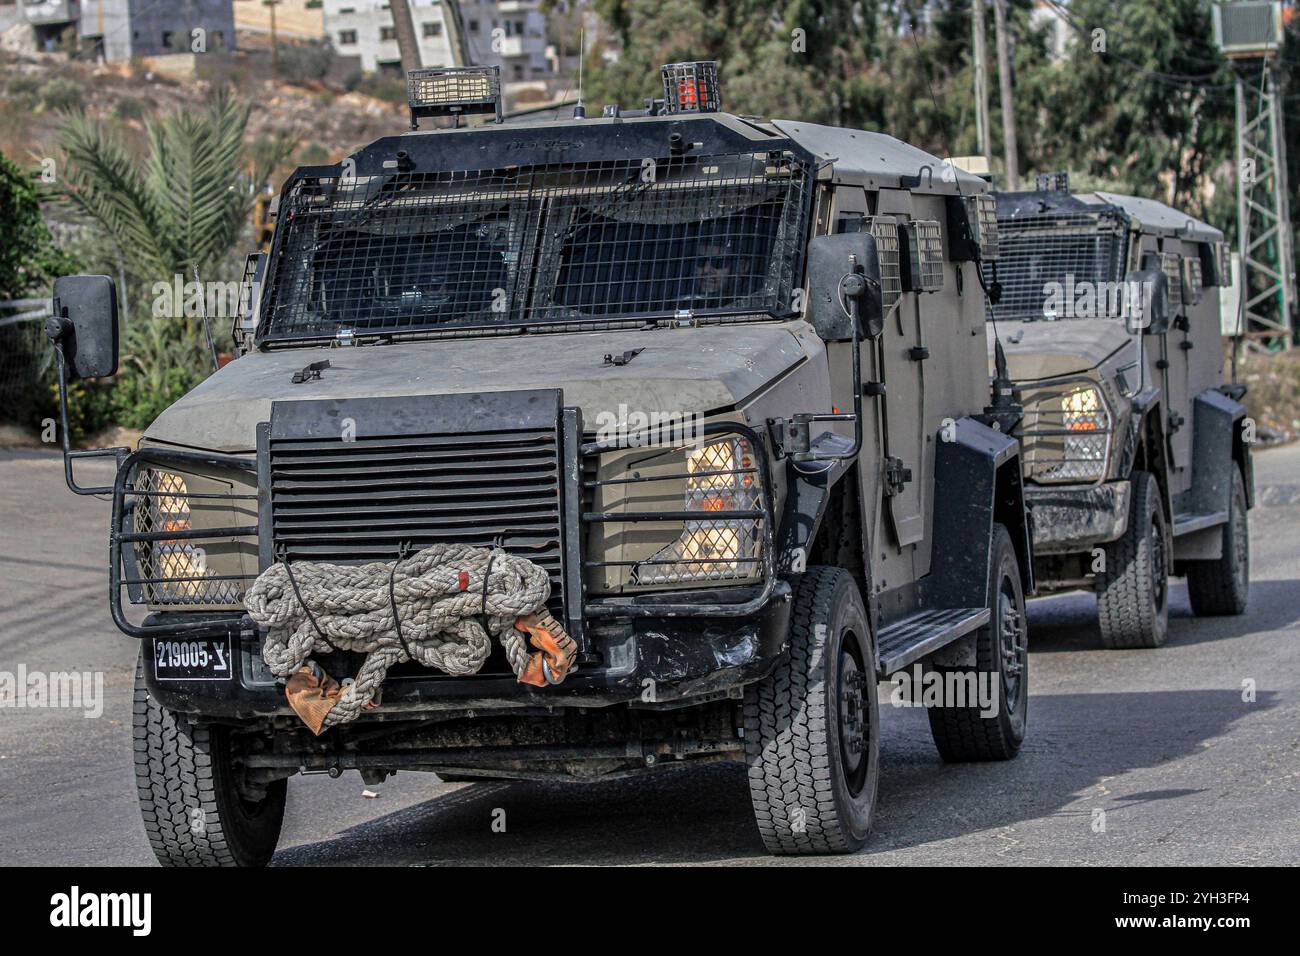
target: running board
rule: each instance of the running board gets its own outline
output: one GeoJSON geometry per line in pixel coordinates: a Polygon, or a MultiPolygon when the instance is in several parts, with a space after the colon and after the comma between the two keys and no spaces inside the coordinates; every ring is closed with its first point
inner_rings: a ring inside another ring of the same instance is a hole
{"type": "Polygon", "coordinates": [[[1227,511],[1218,511],[1206,513],[1188,514],[1175,517],[1173,532],[1173,536],[1177,537],[1226,523],[1230,517],[1227,511]]]}
{"type": "Polygon", "coordinates": [[[990,620],[989,607],[928,610],[914,613],[883,628],[878,635],[879,676],[883,678],[904,668],[925,656],[988,624],[990,620]]]}

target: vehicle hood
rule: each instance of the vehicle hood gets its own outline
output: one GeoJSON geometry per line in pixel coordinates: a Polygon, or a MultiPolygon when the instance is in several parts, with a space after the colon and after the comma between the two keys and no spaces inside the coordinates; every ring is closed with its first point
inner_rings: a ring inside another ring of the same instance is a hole
{"type": "Polygon", "coordinates": [[[1001,321],[987,326],[990,369],[992,375],[995,342],[1001,340],[1007,360],[1010,377],[1015,381],[1032,381],[1060,376],[1089,372],[1120,351],[1133,346],[1134,338],[1126,329],[1122,321],[1101,319],[1068,319],[1055,321],[1001,321]]]}
{"type": "Polygon", "coordinates": [[[627,413],[711,413],[735,407],[815,354],[822,346],[805,322],[736,324],[706,327],[446,339],[334,348],[312,347],[249,353],[224,367],[165,411],[145,432],[145,440],[233,454],[255,451],[255,426],[269,420],[273,401],[444,394],[538,388],[562,388],[566,405],[580,407],[589,428],[602,411],[625,419],[627,413]],[[331,363],[318,378],[293,385],[293,374],[323,359],[331,363]],[[643,350],[624,365],[605,364],[605,355],[620,356],[634,349],[643,350]]]}

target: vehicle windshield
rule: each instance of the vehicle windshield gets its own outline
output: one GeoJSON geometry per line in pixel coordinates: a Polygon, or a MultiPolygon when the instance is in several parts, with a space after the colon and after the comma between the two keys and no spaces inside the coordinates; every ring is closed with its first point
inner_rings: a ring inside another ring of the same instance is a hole
{"type": "Polygon", "coordinates": [[[806,228],[808,172],[803,163],[786,152],[682,158],[654,163],[607,162],[460,172],[400,173],[347,181],[324,178],[296,179],[284,196],[258,336],[264,339],[320,338],[348,328],[359,334],[670,315],[685,309],[697,313],[745,311],[776,316],[791,314],[794,287],[802,266],[802,237],[806,228]]]}
{"type": "MultiPolygon", "coordinates": [[[[993,309],[995,320],[1048,320],[1072,318],[1119,318],[1127,232],[1127,222],[1112,211],[1098,213],[1069,213],[998,219],[999,258],[996,263],[996,279],[1001,285],[1001,297],[993,309]]],[[[994,281],[994,263],[985,263],[986,281],[994,281]]]]}

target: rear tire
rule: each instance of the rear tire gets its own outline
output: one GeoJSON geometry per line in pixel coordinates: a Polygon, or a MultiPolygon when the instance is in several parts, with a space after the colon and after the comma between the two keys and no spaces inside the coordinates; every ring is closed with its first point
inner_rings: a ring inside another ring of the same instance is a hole
{"type": "Polygon", "coordinates": [[[271,859],[280,833],[286,801],[287,780],[272,782],[261,801],[249,801],[239,794],[230,743],[230,727],[200,723],[162,707],[147,690],[142,652],[136,671],[133,713],[133,729],[136,780],[144,828],[157,859],[163,866],[263,866],[271,859]]]}
{"type": "Polygon", "coordinates": [[[873,821],[879,770],[879,715],[875,654],[861,597],[852,576],[841,568],[813,567],[804,574],[797,587],[791,614],[788,651],[769,677],[746,688],[744,708],[745,743],[751,799],[759,831],[766,848],[775,855],[846,853],[863,847],[873,821]]]}
{"type": "MultiPolygon", "coordinates": [[[[1026,734],[1029,667],[1026,613],[1018,561],[1009,532],[1003,525],[995,525],[987,600],[991,612],[990,623],[976,633],[976,687],[992,686],[997,712],[985,717],[979,704],[927,708],[933,739],[942,758],[948,762],[1004,760],[1016,757],[1026,734]]],[[[942,674],[971,674],[968,668],[934,668],[942,674]]]]}
{"type": "Polygon", "coordinates": [[[1155,648],[1165,643],[1168,631],[1168,583],[1171,549],[1158,483],[1152,473],[1133,472],[1131,481],[1132,495],[1128,525],[1125,535],[1105,548],[1106,570],[1098,576],[1097,594],[1098,614],[1102,644],[1110,649],[1155,648]]]}
{"type": "Polygon", "coordinates": [[[1240,469],[1234,466],[1232,495],[1228,522],[1222,527],[1222,556],[1216,560],[1187,562],[1187,582],[1188,596],[1193,613],[1198,616],[1241,615],[1247,607],[1249,592],[1249,535],[1245,486],[1240,469]]]}

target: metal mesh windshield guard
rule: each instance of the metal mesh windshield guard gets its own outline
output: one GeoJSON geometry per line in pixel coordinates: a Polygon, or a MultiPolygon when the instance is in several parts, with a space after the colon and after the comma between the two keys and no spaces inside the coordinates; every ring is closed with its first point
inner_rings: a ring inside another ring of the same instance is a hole
{"type": "Polygon", "coordinates": [[[259,338],[272,340],[331,337],[344,328],[363,334],[543,322],[572,322],[691,313],[792,313],[793,289],[800,276],[810,185],[809,166],[789,151],[638,160],[612,160],[467,171],[400,172],[349,179],[313,177],[295,180],[284,195],[259,338]]]}
{"type": "MultiPolygon", "coordinates": [[[[1083,287],[1085,283],[1097,284],[1119,282],[1123,277],[1127,224],[1115,213],[1098,213],[1067,213],[998,219],[1000,258],[996,265],[996,276],[1002,287],[1001,299],[993,309],[995,320],[1008,320],[1076,317],[1064,315],[1044,315],[1049,303],[1074,301],[1071,290],[1083,287]]],[[[993,264],[985,264],[986,281],[992,282],[994,272],[993,264]]]]}

